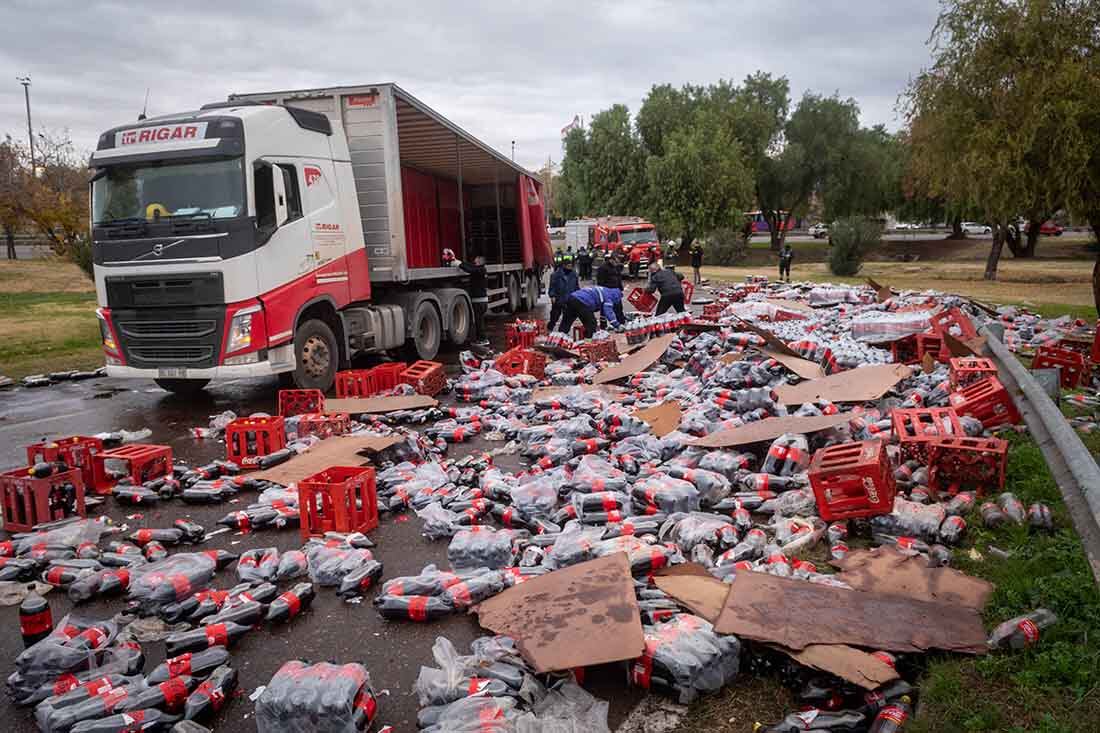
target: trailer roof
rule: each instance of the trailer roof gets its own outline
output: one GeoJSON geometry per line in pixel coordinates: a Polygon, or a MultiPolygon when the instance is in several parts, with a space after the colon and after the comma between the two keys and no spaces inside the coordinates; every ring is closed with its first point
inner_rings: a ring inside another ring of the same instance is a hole
{"type": "Polygon", "coordinates": [[[394,94],[401,162],[423,170],[457,178],[459,155],[461,159],[462,178],[465,183],[478,184],[493,183],[499,174],[504,182],[509,171],[537,178],[534,174],[472,135],[417,98],[394,83],[373,84],[289,90],[229,95],[229,100],[242,99],[278,98],[284,105],[293,106],[295,98],[311,98],[366,93],[388,87],[394,94]]]}

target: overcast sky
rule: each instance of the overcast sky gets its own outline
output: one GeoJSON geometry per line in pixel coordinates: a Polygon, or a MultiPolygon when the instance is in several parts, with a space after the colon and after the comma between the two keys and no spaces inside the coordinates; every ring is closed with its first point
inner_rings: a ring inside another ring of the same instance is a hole
{"type": "Polygon", "coordinates": [[[228,93],[393,81],[505,154],[515,139],[517,161],[533,169],[561,155],[560,131],[577,113],[585,117],[615,103],[626,103],[633,113],[653,83],[708,83],[724,77],[739,80],[758,69],[789,77],[794,97],[808,90],[857,98],[865,124],[899,125],[894,109],[898,93],[929,58],[926,42],[939,6],[934,0],[777,0],[573,2],[569,0],[542,2],[409,2],[270,0],[260,3],[196,0],[180,3],[117,3],[4,0],[0,9],[0,132],[27,139],[23,95],[16,76],[30,75],[33,124],[55,130],[68,129],[79,148],[91,150],[100,131],[136,119],[148,86],[150,115],[180,111],[225,98],[228,93]]]}

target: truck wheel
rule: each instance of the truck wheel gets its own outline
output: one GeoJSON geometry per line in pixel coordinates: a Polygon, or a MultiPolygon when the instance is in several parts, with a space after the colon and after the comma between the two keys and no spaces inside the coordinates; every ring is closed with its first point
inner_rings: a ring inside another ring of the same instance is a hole
{"type": "Polygon", "coordinates": [[[180,396],[192,396],[196,395],[206,387],[210,380],[206,379],[154,379],[155,383],[161,388],[180,396]]]}
{"type": "Polygon", "coordinates": [[[448,331],[448,337],[451,342],[457,345],[462,345],[466,343],[469,337],[471,323],[473,318],[470,307],[466,299],[462,297],[456,297],[452,304],[451,309],[450,327],[448,331]]]}
{"type": "Polygon", "coordinates": [[[509,313],[517,313],[521,308],[521,288],[518,276],[514,275],[509,275],[507,284],[508,294],[508,302],[507,307],[509,313]]]}
{"type": "Polygon", "coordinates": [[[524,308],[528,311],[533,310],[536,306],[539,298],[540,284],[539,279],[532,273],[527,275],[526,280],[524,303],[524,308]]]}
{"type": "Polygon", "coordinates": [[[294,346],[296,365],[293,374],[293,382],[300,389],[318,389],[325,392],[332,386],[338,366],[339,352],[335,337],[330,327],[324,321],[313,319],[300,324],[295,335],[294,346]]]}
{"type": "Polygon", "coordinates": [[[434,306],[430,301],[425,300],[420,303],[416,309],[412,322],[412,347],[418,359],[431,360],[436,356],[440,345],[442,334],[442,328],[439,315],[434,306]]]}

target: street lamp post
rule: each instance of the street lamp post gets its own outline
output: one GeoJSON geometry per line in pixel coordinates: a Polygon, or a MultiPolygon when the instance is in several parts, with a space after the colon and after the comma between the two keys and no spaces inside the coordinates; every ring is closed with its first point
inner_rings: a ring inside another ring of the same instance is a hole
{"type": "Polygon", "coordinates": [[[511,158],[514,163],[515,160],[515,140],[511,140],[511,158]]]}
{"type": "Polygon", "coordinates": [[[32,81],[28,75],[24,77],[17,77],[17,81],[23,85],[25,94],[26,113],[27,119],[28,136],[30,148],[31,170],[33,176],[36,168],[34,145],[29,97],[29,87],[32,81]]]}

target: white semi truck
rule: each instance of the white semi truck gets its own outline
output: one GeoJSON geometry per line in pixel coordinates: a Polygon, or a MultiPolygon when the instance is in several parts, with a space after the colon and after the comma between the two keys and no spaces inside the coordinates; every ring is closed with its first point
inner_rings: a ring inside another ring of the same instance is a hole
{"type": "Polygon", "coordinates": [[[552,260],[540,181],[531,173],[467,133],[393,83],[238,95],[195,111],[138,121],[103,133],[92,156],[92,237],[99,320],[109,376],[152,378],[170,391],[187,392],[203,388],[211,379],[280,374],[301,388],[329,389],[336,371],[358,353],[407,348],[420,358],[433,359],[443,340],[464,344],[472,330],[473,311],[460,271],[446,265],[442,253],[448,248],[464,261],[483,254],[488,270],[490,307],[513,312],[534,307],[540,292],[542,271],[552,260]]]}

